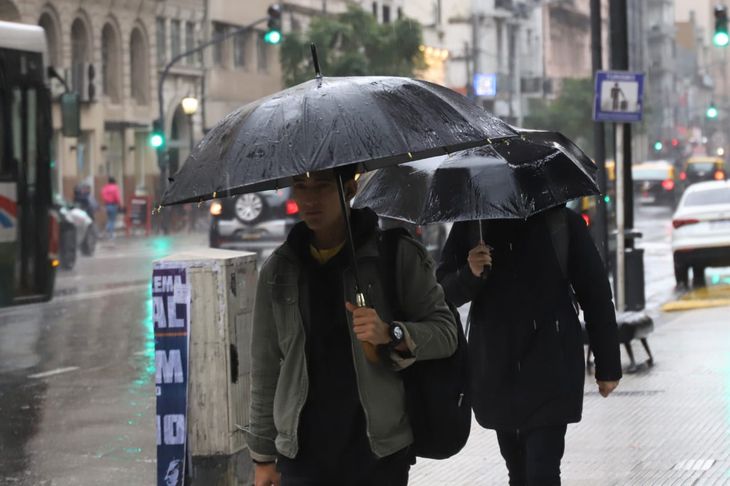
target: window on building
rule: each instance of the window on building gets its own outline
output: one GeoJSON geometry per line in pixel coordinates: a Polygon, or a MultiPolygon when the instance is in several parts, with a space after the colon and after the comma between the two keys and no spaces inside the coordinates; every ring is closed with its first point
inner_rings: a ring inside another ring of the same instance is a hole
{"type": "Polygon", "coordinates": [[[170,41],[171,49],[171,58],[175,58],[177,56],[181,54],[181,24],[179,20],[171,20],[171,37],[170,41]]]}
{"type": "Polygon", "coordinates": [[[398,7],[397,10],[397,19],[400,20],[403,18],[403,9],[400,7],[398,7]]]}
{"type": "Polygon", "coordinates": [[[268,70],[268,44],[263,40],[262,36],[258,35],[257,38],[257,65],[259,71],[264,72],[268,70]]]}
{"type": "Polygon", "coordinates": [[[144,105],[148,104],[149,76],[147,58],[147,49],[145,37],[139,28],[134,28],[130,38],[130,75],[131,95],[138,105],[144,105]]]}
{"type": "Polygon", "coordinates": [[[157,59],[159,65],[165,65],[167,61],[167,46],[166,42],[167,40],[166,19],[162,18],[157,18],[156,23],[156,31],[157,53],[157,59]]]}
{"type": "Polygon", "coordinates": [[[71,29],[71,88],[79,93],[86,93],[84,81],[86,77],[87,69],[87,65],[91,57],[91,49],[88,31],[84,22],[80,18],[76,18],[72,24],[71,29]]]}
{"type": "MultiPolygon", "coordinates": [[[[185,27],[185,50],[189,51],[195,48],[195,26],[193,22],[186,22],[185,27]]],[[[195,56],[191,55],[186,58],[185,62],[190,65],[194,64],[195,56]]]]}
{"type": "Polygon", "coordinates": [[[243,32],[238,34],[234,38],[234,66],[238,68],[245,67],[246,63],[246,51],[248,44],[248,37],[249,37],[247,32],[243,32]]]}
{"type": "Polygon", "coordinates": [[[41,14],[38,25],[44,29],[48,51],[50,64],[57,67],[60,66],[60,55],[59,51],[61,44],[59,37],[59,29],[55,18],[48,13],[41,14]]]}
{"type": "Polygon", "coordinates": [[[378,4],[377,2],[373,2],[372,5],[372,13],[373,15],[377,20],[378,16],[378,4]]]}
{"type": "Polygon", "coordinates": [[[115,28],[108,22],[102,29],[101,59],[102,57],[101,74],[102,94],[115,103],[121,102],[121,84],[120,80],[121,68],[121,53],[119,37],[115,28]]]}
{"type": "MultiPolygon", "coordinates": [[[[214,64],[220,66],[224,65],[224,52],[225,54],[224,43],[226,42],[221,42],[213,45],[213,60],[214,64]]],[[[220,39],[225,36],[226,30],[226,25],[219,23],[213,23],[213,39],[216,40],[220,39]]]]}
{"type": "Polygon", "coordinates": [[[386,24],[391,22],[390,14],[391,16],[390,6],[387,5],[383,5],[382,14],[382,22],[386,24]]]}

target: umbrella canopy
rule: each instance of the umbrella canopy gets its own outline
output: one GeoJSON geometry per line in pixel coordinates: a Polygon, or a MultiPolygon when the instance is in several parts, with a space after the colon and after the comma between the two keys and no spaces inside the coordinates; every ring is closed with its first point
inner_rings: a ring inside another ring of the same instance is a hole
{"type": "Polygon", "coordinates": [[[392,77],[322,77],[301,84],[247,105],[230,114],[209,132],[193,151],[180,171],[171,178],[171,184],[162,199],[163,205],[200,201],[217,197],[283,187],[290,185],[292,176],[353,164],[363,171],[444,154],[484,144],[491,140],[518,136],[513,128],[472,104],[464,97],[444,87],[423,81],[392,77]]]}
{"type": "Polygon", "coordinates": [[[559,134],[540,133],[538,137],[530,137],[529,131],[525,136],[459,152],[447,157],[439,157],[382,169],[363,179],[359,193],[354,202],[355,207],[369,207],[382,216],[420,224],[488,219],[524,219],[534,214],[582,196],[599,194],[594,178],[596,167],[582,151],[559,134]],[[564,141],[569,148],[555,141],[564,141]]]}

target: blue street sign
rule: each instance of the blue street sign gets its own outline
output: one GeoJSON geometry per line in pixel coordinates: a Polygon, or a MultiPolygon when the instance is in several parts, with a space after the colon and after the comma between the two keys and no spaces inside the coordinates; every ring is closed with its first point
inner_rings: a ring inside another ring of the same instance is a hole
{"type": "Polygon", "coordinates": [[[641,122],[643,110],[643,97],[644,73],[640,73],[624,71],[600,71],[596,73],[593,118],[596,121],[621,123],[641,122]]]}
{"type": "Polygon", "coordinates": [[[493,97],[497,95],[497,81],[496,74],[492,73],[493,74],[475,73],[473,80],[473,88],[476,96],[493,97]]]}

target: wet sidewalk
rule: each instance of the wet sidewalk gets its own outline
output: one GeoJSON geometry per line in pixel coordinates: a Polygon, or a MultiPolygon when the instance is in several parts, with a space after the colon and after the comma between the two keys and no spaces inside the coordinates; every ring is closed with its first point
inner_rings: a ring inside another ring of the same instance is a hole
{"type": "MultiPolygon", "coordinates": [[[[625,376],[616,392],[604,400],[598,393],[593,378],[587,375],[583,422],[569,426],[562,469],[563,485],[725,485],[730,483],[730,307],[716,307],[662,315],[649,339],[656,363],[653,368],[625,376]]],[[[507,474],[493,431],[482,429],[475,423],[469,443],[459,455],[446,461],[421,461],[412,469],[410,485],[417,486],[452,484],[469,485],[507,485],[507,474]]],[[[643,349],[635,345],[636,360],[644,359],[643,349]]]]}

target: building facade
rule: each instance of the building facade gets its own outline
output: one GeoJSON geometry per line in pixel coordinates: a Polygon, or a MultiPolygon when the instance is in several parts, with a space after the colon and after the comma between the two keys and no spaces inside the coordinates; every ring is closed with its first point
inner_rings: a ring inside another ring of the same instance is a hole
{"type": "MultiPolygon", "coordinates": [[[[96,2],[25,0],[0,0],[0,19],[40,25],[45,29],[49,48],[49,63],[64,76],[70,88],[81,94],[81,135],[77,138],[65,138],[60,136],[60,108],[54,105],[53,154],[54,160],[54,182],[58,191],[70,199],[75,185],[83,180],[98,188],[108,176],[116,176],[127,196],[137,188],[148,186],[157,170],[153,151],[148,148],[146,139],[155,110],[154,85],[155,26],[154,21],[158,2],[151,0],[135,3],[96,2]]],[[[53,80],[52,95],[63,93],[63,85],[53,80]]]]}

